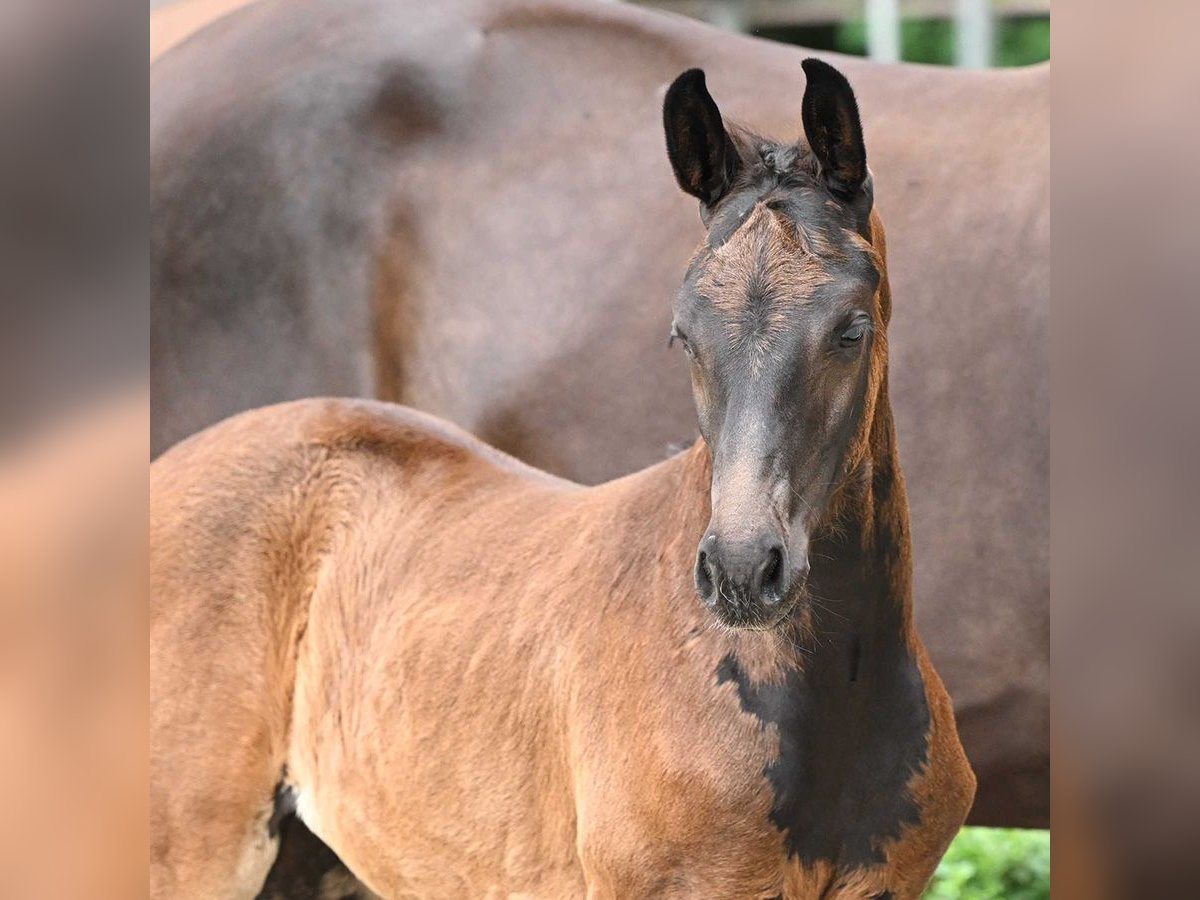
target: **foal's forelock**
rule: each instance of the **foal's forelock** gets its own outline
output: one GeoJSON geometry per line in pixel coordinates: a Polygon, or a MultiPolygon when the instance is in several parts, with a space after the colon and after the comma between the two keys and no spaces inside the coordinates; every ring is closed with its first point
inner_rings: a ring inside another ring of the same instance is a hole
{"type": "Polygon", "coordinates": [[[799,307],[812,300],[820,288],[835,281],[835,268],[856,253],[867,257],[878,272],[882,270],[882,258],[870,242],[852,229],[799,223],[782,210],[786,201],[777,195],[758,199],[750,210],[715,242],[711,236],[692,259],[692,267],[698,271],[694,288],[720,316],[729,341],[747,355],[752,373],[757,374],[782,333],[792,325],[799,307]]]}
{"type": "Polygon", "coordinates": [[[711,251],[711,265],[706,266],[697,280],[696,289],[720,314],[729,339],[748,354],[752,371],[757,372],[780,334],[786,330],[795,313],[795,306],[811,296],[817,288],[831,281],[831,276],[821,258],[812,252],[811,243],[800,228],[763,202],[759,202],[735,234],[711,251]]]}

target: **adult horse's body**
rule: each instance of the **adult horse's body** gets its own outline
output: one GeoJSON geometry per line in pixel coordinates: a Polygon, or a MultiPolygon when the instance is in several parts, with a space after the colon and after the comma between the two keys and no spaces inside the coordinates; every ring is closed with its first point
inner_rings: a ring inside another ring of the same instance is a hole
{"type": "Polygon", "coordinates": [[[153,4],[150,11],[149,46],[150,61],[152,62],[172,47],[182,42],[209,23],[247,4],[253,0],[177,0],[156,8],[153,4]]]}
{"type": "MultiPolygon", "coordinates": [[[[687,382],[661,344],[668,322],[665,305],[701,228],[694,211],[672,192],[661,159],[655,108],[672,73],[703,62],[745,122],[770,133],[794,127],[794,108],[770,87],[794,83],[798,51],[618,4],[318,2],[286,0],[240,10],[164,56],[152,69],[153,375],[156,449],[237,410],[313,393],[366,395],[401,401],[449,418],[510,453],[557,474],[591,483],[646,465],[694,433],[687,382]]],[[[921,624],[956,702],[965,743],[982,780],[976,821],[1044,825],[1048,818],[1047,369],[1043,351],[1048,309],[1048,71],[967,73],[911,66],[881,67],[846,59],[871,125],[872,156],[893,252],[892,284],[908,310],[891,336],[898,425],[912,484],[921,624]]]]}
{"type": "Polygon", "coordinates": [[[950,701],[913,627],[907,505],[888,398],[886,330],[892,314],[884,243],[853,94],[837,70],[811,59],[802,112],[808,147],[726,128],[698,69],[679,76],[663,104],[669,156],[681,188],[699,198],[708,230],[673,306],[672,335],[686,350],[702,439],[666,462],[598,487],[582,488],[526,466],[446,423],[372,401],[307,400],[243,414],[184,442],[152,466],[152,895],[156,898],[254,896],[276,852],[275,818],[290,798],[303,821],[373,890],[390,897],[817,898],[916,900],[969,809],[976,785],[957,737],[950,701]]]}

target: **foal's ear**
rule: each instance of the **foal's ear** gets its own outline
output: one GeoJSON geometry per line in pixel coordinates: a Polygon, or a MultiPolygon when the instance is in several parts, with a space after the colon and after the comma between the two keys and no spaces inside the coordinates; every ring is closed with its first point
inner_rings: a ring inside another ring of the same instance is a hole
{"type": "Polygon", "coordinates": [[[691,69],[678,76],[667,91],[663,107],[663,116],[668,156],[680,187],[710,207],[723,197],[734,181],[739,164],[737,151],[725,129],[719,109],[707,91],[704,72],[699,69],[691,69]]]}
{"type": "Polygon", "coordinates": [[[802,106],[802,119],[806,139],[819,162],[823,179],[834,194],[847,199],[855,198],[868,176],[865,147],[857,104],[852,90],[845,76],[835,68],[815,58],[807,58],[802,64],[807,80],[802,106]]]}

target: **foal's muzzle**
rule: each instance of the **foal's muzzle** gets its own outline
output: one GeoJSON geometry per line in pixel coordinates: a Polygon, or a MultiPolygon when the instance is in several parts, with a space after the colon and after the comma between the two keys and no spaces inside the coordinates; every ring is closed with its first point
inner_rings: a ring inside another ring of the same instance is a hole
{"type": "Polygon", "coordinates": [[[790,559],[786,547],[777,534],[764,533],[749,542],[723,542],[716,533],[710,532],[699,544],[695,570],[696,587],[700,598],[725,624],[734,627],[761,628],[773,626],[789,612],[796,592],[804,583],[809,567],[807,557],[790,559]]]}

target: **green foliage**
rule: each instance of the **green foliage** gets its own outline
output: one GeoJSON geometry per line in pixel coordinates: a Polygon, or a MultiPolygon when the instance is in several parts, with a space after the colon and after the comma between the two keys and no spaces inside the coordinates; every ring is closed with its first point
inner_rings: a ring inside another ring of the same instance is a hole
{"type": "MultiPolygon", "coordinates": [[[[907,61],[952,65],[955,60],[955,25],[951,20],[905,18],[900,22],[901,57],[907,61]]],[[[838,29],[834,46],[830,48],[840,52],[858,55],[867,55],[867,37],[865,21],[853,20],[841,24],[838,29]]]]}
{"type": "MultiPolygon", "coordinates": [[[[1050,20],[1048,16],[996,17],[993,65],[998,67],[1025,65],[1044,61],[1050,58],[1050,20]]],[[[862,19],[827,25],[768,27],[755,29],[754,34],[817,49],[826,49],[853,55],[867,55],[866,24],[862,19]]],[[[955,26],[953,20],[908,18],[901,21],[901,55],[905,61],[951,65],[955,62],[955,26]]]]}
{"type": "Polygon", "coordinates": [[[926,900],[1050,900],[1050,832],[1043,830],[1004,829],[968,827],[961,830],[941,862],[925,896],[926,900]]]}
{"type": "Polygon", "coordinates": [[[996,38],[994,66],[1017,66],[1045,61],[1050,58],[1051,43],[1050,34],[1050,20],[1049,16],[1031,17],[1008,18],[998,23],[996,38]]]}
{"type": "Polygon", "coordinates": [[[940,19],[906,19],[901,21],[901,53],[904,60],[947,65],[954,65],[956,56],[956,28],[953,21],[940,19]]]}

